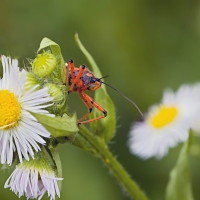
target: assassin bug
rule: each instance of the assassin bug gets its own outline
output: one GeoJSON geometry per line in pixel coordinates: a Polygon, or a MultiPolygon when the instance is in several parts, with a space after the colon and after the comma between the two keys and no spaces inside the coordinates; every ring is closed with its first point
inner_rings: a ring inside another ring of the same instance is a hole
{"type": "Polygon", "coordinates": [[[114,88],[101,80],[106,77],[98,78],[97,79],[89,69],[84,65],[82,65],[78,68],[75,67],[72,59],[70,59],[68,63],[67,65],[66,63],[66,71],[65,86],[68,82],[69,88],[68,94],[71,92],[78,92],[80,97],[83,101],[88,109],[89,109],[87,113],[78,121],[78,125],[83,124],[89,123],[106,117],[107,115],[107,111],[101,106],[93,100],[90,96],[85,93],[87,90],[94,91],[98,89],[101,85],[102,83],[110,87],[120,93],[122,96],[135,105],[135,106],[141,114],[142,116],[142,113],[134,102],[127,97],[123,95],[120,91],[114,88]],[[92,111],[92,106],[96,107],[101,113],[102,111],[102,116],[97,117],[93,119],[85,120],[92,111]]]}

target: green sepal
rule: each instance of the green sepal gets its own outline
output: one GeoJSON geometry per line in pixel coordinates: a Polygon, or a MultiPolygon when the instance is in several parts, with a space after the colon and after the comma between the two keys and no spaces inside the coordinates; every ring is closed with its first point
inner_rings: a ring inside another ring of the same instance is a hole
{"type": "MultiPolygon", "coordinates": [[[[58,151],[54,148],[49,148],[50,151],[53,159],[56,165],[56,167],[57,177],[62,178],[62,166],[60,158],[58,151]]],[[[62,181],[58,181],[58,186],[61,193],[62,185],[62,181]]]]}
{"type": "Polygon", "coordinates": [[[52,117],[45,115],[38,114],[34,113],[30,113],[48,130],[46,131],[48,131],[55,137],[69,136],[78,132],[79,130],[77,125],[77,121],[75,113],[72,117],[71,117],[66,114],[64,114],[61,118],[60,116],[52,117]]]}
{"type": "Polygon", "coordinates": [[[49,50],[50,47],[50,49],[52,54],[56,57],[57,63],[57,67],[54,71],[54,78],[58,79],[57,80],[57,81],[55,79],[54,83],[56,82],[60,82],[63,83],[65,79],[66,71],[65,63],[63,57],[61,53],[61,50],[59,45],[48,38],[44,37],[41,42],[38,50],[36,51],[38,52],[42,50],[49,50]]]}
{"type": "MultiPolygon", "coordinates": [[[[96,102],[100,105],[106,110],[108,114],[106,118],[90,123],[90,125],[92,132],[101,137],[107,143],[111,140],[114,135],[116,128],[116,121],[115,110],[114,105],[106,90],[105,85],[102,84],[101,88],[95,91],[95,96],[94,98],[96,102]]],[[[97,77],[101,79],[102,75],[98,67],[93,58],[90,54],[85,48],[79,39],[78,34],[75,34],[75,40],[78,46],[85,56],[90,64],[94,74],[97,77]]],[[[102,115],[102,113],[96,109],[94,109],[91,114],[91,118],[95,118],[102,115]]]]}
{"type": "MultiPolygon", "coordinates": [[[[54,171],[54,172],[58,178],[62,178],[62,166],[59,154],[56,148],[55,148],[51,145],[51,141],[48,145],[49,146],[43,146],[42,149],[42,155],[44,159],[48,161],[54,171]]],[[[62,181],[59,180],[58,182],[58,186],[61,193],[62,185],[62,181]]]]}
{"type": "Polygon", "coordinates": [[[192,131],[190,131],[188,140],[185,143],[182,148],[178,158],[177,162],[175,166],[170,173],[170,178],[167,186],[166,193],[166,200],[193,200],[192,187],[190,173],[188,157],[189,152],[193,139],[193,135],[192,131]]]}

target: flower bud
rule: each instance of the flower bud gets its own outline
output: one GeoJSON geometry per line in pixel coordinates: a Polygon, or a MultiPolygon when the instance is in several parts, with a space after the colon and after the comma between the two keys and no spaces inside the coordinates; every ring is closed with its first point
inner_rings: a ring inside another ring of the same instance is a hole
{"type": "Polygon", "coordinates": [[[32,73],[28,72],[26,72],[26,81],[24,89],[26,91],[30,90],[30,89],[36,85],[40,84],[39,83],[38,81],[32,73]]]}
{"type": "Polygon", "coordinates": [[[38,54],[37,56],[31,64],[32,64],[32,70],[35,75],[42,78],[49,76],[53,71],[56,67],[57,63],[56,58],[54,55],[49,52],[45,52],[41,54],[38,54]]]}
{"type": "Polygon", "coordinates": [[[62,101],[64,97],[62,92],[60,88],[61,87],[59,87],[56,85],[52,83],[48,83],[43,86],[48,88],[48,92],[50,96],[51,97],[55,99],[52,101],[57,102],[62,101]]]}
{"type": "Polygon", "coordinates": [[[41,199],[46,192],[51,200],[56,198],[57,196],[60,197],[60,193],[58,185],[58,181],[60,181],[64,179],[62,178],[58,178],[52,167],[48,161],[44,158],[40,156],[33,159],[29,158],[31,159],[28,161],[24,160],[24,161],[16,166],[16,168],[6,182],[4,186],[6,188],[10,188],[14,193],[20,197],[25,196],[29,199],[34,199],[36,198],[41,199]]]}

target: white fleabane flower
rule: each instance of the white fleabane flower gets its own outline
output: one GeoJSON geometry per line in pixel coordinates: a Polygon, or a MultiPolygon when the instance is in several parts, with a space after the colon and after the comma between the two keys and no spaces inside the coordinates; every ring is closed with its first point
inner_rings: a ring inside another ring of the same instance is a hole
{"type": "Polygon", "coordinates": [[[46,192],[50,198],[50,200],[54,200],[56,196],[60,197],[60,193],[58,185],[58,181],[64,179],[62,178],[57,178],[53,170],[50,165],[46,160],[41,157],[38,157],[33,160],[27,161],[25,160],[17,166],[6,182],[4,186],[6,188],[10,188],[14,193],[20,197],[25,196],[29,199],[34,199],[36,198],[41,199],[46,192]]]}
{"type": "Polygon", "coordinates": [[[1,57],[3,68],[3,76],[0,80],[0,156],[2,164],[7,164],[11,165],[13,160],[13,153],[17,151],[20,162],[22,162],[22,158],[29,159],[29,154],[32,158],[34,155],[34,151],[40,150],[38,143],[45,144],[45,141],[42,137],[50,138],[50,133],[40,124],[37,121],[30,113],[31,112],[50,115],[44,108],[50,106],[50,104],[46,104],[52,101],[48,94],[47,89],[42,89],[35,91],[36,86],[26,92],[24,90],[26,79],[26,70],[19,71],[18,62],[17,60],[12,60],[3,56],[1,57]]]}
{"type": "Polygon", "coordinates": [[[176,93],[170,90],[165,90],[163,97],[162,102],[158,105],[151,106],[148,112],[145,116],[143,122],[136,122],[132,127],[130,133],[129,146],[132,153],[145,159],[156,156],[154,157],[160,158],[167,154],[169,148],[177,145],[177,143],[186,141],[188,137],[189,130],[200,116],[200,84],[197,84],[193,86],[185,85],[181,86],[176,93]]]}

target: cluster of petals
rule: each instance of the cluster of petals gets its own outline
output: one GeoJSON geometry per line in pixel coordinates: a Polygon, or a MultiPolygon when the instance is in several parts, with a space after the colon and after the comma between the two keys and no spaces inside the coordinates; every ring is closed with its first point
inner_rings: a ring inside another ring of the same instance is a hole
{"type": "MultiPolygon", "coordinates": [[[[21,72],[18,66],[18,62],[16,59],[12,60],[2,55],[3,76],[0,80],[0,95],[6,92],[13,95],[19,105],[20,110],[19,113],[19,120],[18,118],[11,124],[5,124],[0,127],[0,155],[2,164],[7,164],[11,165],[13,160],[13,156],[14,152],[17,152],[18,157],[21,163],[23,158],[29,160],[29,155],[34,158],[34,151],[39,152],[40,148],[38,144],[45,144],[45,140],[42,138],[49,138],[50,134],[31,114],[31,112],[36,113],[50,115],[45,109],[47,107],[51,105],[52,98],[48,95],[47,89],[41,89],[35,90],[39,86],[32,87],[29,91],[25,91],[24,89],[26,81],[26,71],[23,69],[21,72]]],[[[14,109],[14,106],[6,106],[0,105],[0,111],[3,113],[9,113],[10,109],[14,109]]],[[[2,123],[8,121],[11,116],[7,116],[8,119],[2,119],[6,116],[1,116],[2,123]]],[[[3,94],[1,100],[2,102],[9,101],[4,98],[3,94]]]]}
{"type": "Polygon", "coordinates": [[[175,93],[170,89],[165,90],[161,102],[158,104],[151,106],[146,114],[145,114],[143,122],[135,122],[132,126],[130,131],[128,144],[131,152],[132,153],[144,159],[147,159],[151,157],[161,158],[168,153],[169,148],[176,146],[180,142],[185,142],[188,138],[190,128],[191,129],[195,129],[196,125],[200,120],[200,82],[192,85],[182,85],[175,93]]]}
{"type": "Polygon", "coordinates": [[[43,160],[44,165],[37,165],[38,158],[34,159],[35,157],[41,149],[41,146],[46,144],[45,138],[50,138],[50,134],[37,120],[32,114],[33,113],[48,115],[53,117],[54,115],[49,113],[46,108],[52,105],[53,98],[49,96],[47,88],[39,89],[39,85],[34,86],[28,90],[26,88],[26,75],[27,73],[24,69],[20,70],[18,66],[18,61],[1,55],[1,59],[3,68],[3,75],[0,81],[0,156],[0,160],[1,164],[5,164],[12,165],[14,157],[17,157],[20,163],[16,167],[16,168],[8,179],[5,184],[5,188],[9,188],[20,197],[25,195],[28,199],[36,198],[41,199],[46,192],[51,200],[55,200],[56,196],[60,197],[60,193],[58,185],[58,180],[62,180],[62,178],[57,178],[52,168],[48,165],[47,161],[43,160]]]}
{"type": "Polygon", "coordinates": [[[60,197],[60,193],[58,185],[58,181],[63,180],[63,178],[58,178],[56,177],[54,171],[50,168],[45,166],[38,166],[35,161],[31,160],[28,164],[27,160],[18,165],[6,182],[4,186],[6,188],[10,188],[14,193],[20,197],[25,196],[29,199],[34,199],[36,198],[40,200],[46,192],[50,198],[50,200],[55,200],[56,196],[60,197]]]}

